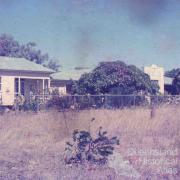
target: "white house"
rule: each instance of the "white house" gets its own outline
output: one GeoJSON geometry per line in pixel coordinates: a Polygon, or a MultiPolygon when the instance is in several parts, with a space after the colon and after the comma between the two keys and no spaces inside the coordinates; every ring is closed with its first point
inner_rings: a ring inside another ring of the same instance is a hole
{"type": "Polygon", "coordinates": [[[68,92],[68,82],[71,80],[76,81],[80,79],[78,78],[80,78],[82,74],[87,73],[91,71],[91,69],[87,68],[89,69],[75,70],[77,69],[66,70],[59,72],[58,72],[51,74],[51,88],[52,90],[57,89],[60,94],[63,95],[64,95],[68,94],[69,90],[68,92]]]}
{"type": "Polygon", "coordinates": [[[19,94],[24,95],[25,99],[29,99],[31,94],[38,94],[44,96],[48,91],[50,87],[50,74],[54,73],[54,71],[43,66],[30,61],[23,58],[3,57],[0,57],[0,104],[4,106],[12,106],[14,103],[16,96],[19,94]]]}
{"type": "Polygon", "coordinates": [[[164,69],[163,67],[159,67],[159,66],[152,64],[154,65],[144,67],[144,72],[150,76],[151,81],[152,81],[156,82],[159,86],[160,87],[159,92],[162,94],[164,94],[164,69]]]}

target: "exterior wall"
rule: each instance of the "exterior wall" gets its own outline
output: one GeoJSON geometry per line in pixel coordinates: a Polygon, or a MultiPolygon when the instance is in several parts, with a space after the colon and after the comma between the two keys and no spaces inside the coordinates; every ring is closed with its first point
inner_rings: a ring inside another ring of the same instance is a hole
{"type": "Polygon", "coordinates": [[[67,95],[67,93],[66,86],[62,87],[51,87],[51,92],[54,92],[52,91],[57,90],[60,95],[67,95]]]}
{"type": "Polygon", "coordinates": [[[62,95],[66,95],[67,93],[67,89],[66,85],[67,81],[59,80],[51,80],[51,91],[56,90],[58,90],[59,94],[62,95]]]}
{"type": "Polygon", "coordinates": [[[14,104],[14,77],[8,76],[3,76],[1,77],[2,85],[2,105],[9,106],[10,104],[10,106],[14,104]]]}
{"type": "Polygon", "coordinates": [[[151,80],[159,81],[158,82],[158,84],[160,88],[159,91],[161,94],[164,94],[164,69],[161,67],[156,66],[158,65],[153,65],[145,67],[144,68],[144,72],[149,75],[151,80]]]}
{"type": "Polygon", "coordinates": [[[0,71],[1,83],[2,105],[7,106],[11,106],[14,104],[15,96],[15,78],[17,78],[24,79],[25,81],[24,89],[25,93],[25,95],[24,93],[26,99],[29,99],[30,91],[30,86],[33,85],[34,85],[35,90],[37,91],[38,87],[41,93],[43,93],[43,91],[43,80],[47,82],[45,83],[44,84],[45,85],[49,87],[50,89],[49,84],[51,84],[46,81],[50,81],[50,75],[46,73],[37,73],[31,72],[33,73],[26,72],[0,71]],[[37,81],[39,81],[39,86],[37,86],[37,81]]]}
{"type": "Polygon", "coordinates": [[[66,86],[64,87],[59,87],[58,90],[59,88],[59,93],[63,95],[66,95],[67,93],[67,91],[66,86]]]}

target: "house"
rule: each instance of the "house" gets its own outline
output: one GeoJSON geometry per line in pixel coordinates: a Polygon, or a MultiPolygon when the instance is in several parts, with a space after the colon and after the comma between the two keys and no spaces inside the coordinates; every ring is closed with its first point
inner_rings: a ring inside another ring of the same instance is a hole
{"type": "Polygon", "coordinates": [[[174,92],[172,84],[173,80],[174,79],[166,76],[165,76],[164,72],[164,68],[163,67],[159,67],[156,65],[150,65],[152,66],[148,66],[144,67],[144,72],[150,76],[151,81],[153,81],[157,83],[158,84],[160,88],[159,92],[162,94],[173,94],[174,92]]]}
{"type": "Polygon", "coordinates": [[[0,57],[0,104],[4,106],[12,106],[18,94],[19,95],[20,94],[24,96],[26,100],[29,100],[31,95],[34,94],[42,95],[43,98],[46,93],[47,93],[50,87],[50,74],[54,73],[54,71],[43,66],[35,63],[23,58],[5,57],[0,57]]]}
{"type": "Polygon", "coordinates": [[[158,84],[160,89],[159,90],[160,93],[163,94],[164,94],[164,69],[163,67],[159,67],[159,66],[152,64],[154,65],[149,66],[145,66],[144,69],[144,73],[148,74],[150,77],[151,81],[152,81],[158,84]]]}
{"type": "Polygon", "coordinates": [[[82,74],[90,72],[90,69],[69,69],[71,70],[66,70],[59,72],[58,72],[51,74],[51,89],[52,91],[56,89],[61,95],[64,95],[69,94],[70,89],[68,85],[71,80],[76,81],[80,79],[78,78],[80,78],[82,74]]]}

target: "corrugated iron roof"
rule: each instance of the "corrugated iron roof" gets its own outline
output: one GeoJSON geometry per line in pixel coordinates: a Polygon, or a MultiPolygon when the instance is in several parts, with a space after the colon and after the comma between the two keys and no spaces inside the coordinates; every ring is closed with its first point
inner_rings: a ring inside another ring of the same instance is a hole
{"type": "Polygon", "coordinates": [[[70,79],[75,80],[79,80],[79,78],[80,78],[82,74],[90,72],[91,69],[81,70],[77,70],[73,69],[75,70],[63,70],[63,71],[51,74],[52,79],[57,80],[72,80],[70,79]]]}
{"type": "Polygon", "coordinates": [[[0,56],[0,70],[10,70],[19,71],[23,71],[38,72],[51,73],[56,72],[52,70],[43,66],[44,65],[37,64],[24,58],[7,57],[0,56]]]}

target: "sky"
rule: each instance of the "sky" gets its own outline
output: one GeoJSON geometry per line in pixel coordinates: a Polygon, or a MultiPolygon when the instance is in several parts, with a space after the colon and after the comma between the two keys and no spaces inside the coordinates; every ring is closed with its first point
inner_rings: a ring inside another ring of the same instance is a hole
{"type": "Polygon", "coordinates": [[[0,0],[0,34],[4,33],[12,35],[18,41],[22,43],[35,42],[44,53],[48,53],[50,57],[58,59],[58,62],[62,65],[64,69],[78,66],[85,67],[94,67],[101,61],[108,61],[121,60],[128,64],[134,64],[140,68],[146,65],[155,64],[162,66],[167,70],[174,68],[180,67],[180,0],[0,0]]]}

